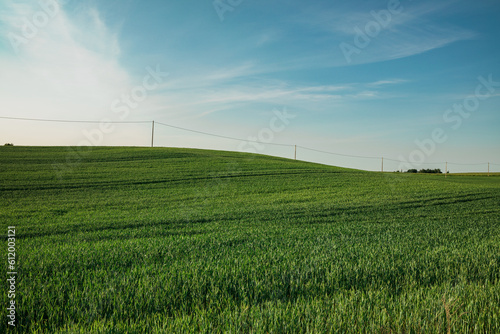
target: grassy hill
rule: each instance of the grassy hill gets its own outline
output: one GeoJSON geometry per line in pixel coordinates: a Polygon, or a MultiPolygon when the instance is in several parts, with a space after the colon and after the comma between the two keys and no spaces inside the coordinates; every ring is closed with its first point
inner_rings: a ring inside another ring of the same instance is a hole
{"type": "Polygon", "coordinates": [[[128,148],[0,147],[0,215],[4,270],[7,274],[7,226],[16,226],[16,328],[7,325],[7,284],[1,293],[0,332],[37,333],[172,333],[195,332],[291,333],[302,332],[403,333],[496,333],[500,332],[500,177],[417,175],[364,172],[264,156],[203,150],[160,148],[128,148]]]}

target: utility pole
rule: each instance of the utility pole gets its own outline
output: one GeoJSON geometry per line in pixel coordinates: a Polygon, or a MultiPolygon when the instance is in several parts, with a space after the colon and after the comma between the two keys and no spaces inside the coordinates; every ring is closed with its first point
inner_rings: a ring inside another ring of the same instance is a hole
{"type": "Polygon", "coordinates": [[[448,171],[447,168],[447,164],[448,164],[446,161],[445,172],[445,179],[447,176],[448,171]]]}
{"type": "Polygon", "coordinates": [[[382,165],[381,170],[383,173],[384,169],[384,159],[382,156],[382,165]]]}
{"type": "Polygon", "coordinates": [[[488,178],[490,175],[490,164],[488,161],[488,178]]]}
{"type": "Polygon", "coordinates": [[[152,121],[152,132],[151,145],[152,149],[154,146],[154,137],[155,123],[156,122],[152,121]]]}
{"type": "Polygon", "coordinates": [[[297,145],[294,145],[294,160],[296,160],[297,154],[297,145]]]}

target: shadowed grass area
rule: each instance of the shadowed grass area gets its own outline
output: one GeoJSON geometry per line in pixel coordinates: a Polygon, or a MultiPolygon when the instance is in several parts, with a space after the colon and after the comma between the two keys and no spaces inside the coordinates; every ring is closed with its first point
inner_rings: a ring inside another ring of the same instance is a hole
{"type": "MultiPolygon", "coordinates": [[[[16,315],[17,327],[8,327],[6,307],[0,309],[0,332],[25,333],[219,333],[332,333],[436,333],[451,332],[491,333],[500,332],[500,178],[481,176],[412,175],[404,173],[372,173],[257,155],[203,150],[160,148],[132,148],[0,147],[0,232],[6,245],[7,226],[16,226],[16,315]]],[[[7,307],[9,300],[5,285],[0,302],[7,307]]],[[[4,272],[9,272],[4,255],[4,272]]]]}

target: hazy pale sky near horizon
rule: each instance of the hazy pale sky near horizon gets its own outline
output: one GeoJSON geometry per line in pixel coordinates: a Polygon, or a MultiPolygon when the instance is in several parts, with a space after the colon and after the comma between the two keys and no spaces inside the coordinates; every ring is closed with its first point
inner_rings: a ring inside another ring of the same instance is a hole
{"type": "MultiPolygon", "coordinates": [[[[155,121],[195,130],[244,139],[251,138],[278,144],[292,144],[344,154],[414,161],[414,167],[432,167],[418,164],[448,161],[463,163],[500,162],[500,3],[494,0],[462,1],[391,0],[387,1],[337,1],[187,0],[183,1],[137,0],[84,1],[68,0],[17,1],[5,0],[0,5],[0,117],[78,120],[155,121]],[[285,111],[294,117],[283,121],[275,115],[285,111]]],[[[76,145],[93,140],[97,145],[150,145],[151,124],[113,124],[111,129],[94,124],[35,122],[0,119],[0,141],[23,145],[76,145]]],[[[259,153],[293,157],[293,148],[261,144],[255,145],[203,135],[157,125],[155,140],[157,146],[197,147],[230,150],[254,150],[259,153]]],[[[378,170],[380,161],[327,155],[298,148],[298,158],[349,167],[378,170]]],[[[451,171],[485,169],[484,165],[467,167],[451,166],[451,171]]],[[[387,161],[387,170],[399,169],[401,164],[387,161]]]]}

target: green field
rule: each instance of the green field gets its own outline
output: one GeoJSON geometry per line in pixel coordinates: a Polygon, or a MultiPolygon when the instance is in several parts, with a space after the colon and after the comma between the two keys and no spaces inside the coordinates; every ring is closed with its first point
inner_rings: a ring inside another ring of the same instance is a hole
{"type": "Polygon", "coordinates": [[[7,277],[7,226],[16,226],[16,328],[7,325],[8,285],[4,283],[1,294],[0,333],[417,333],[500,333],[500,176],[425,175],[365,172],[264,156],[203,150],[160,148],[87,148],[81,153],[74,148],[0,147],[0,201],[3,277],[7,277]]]}

